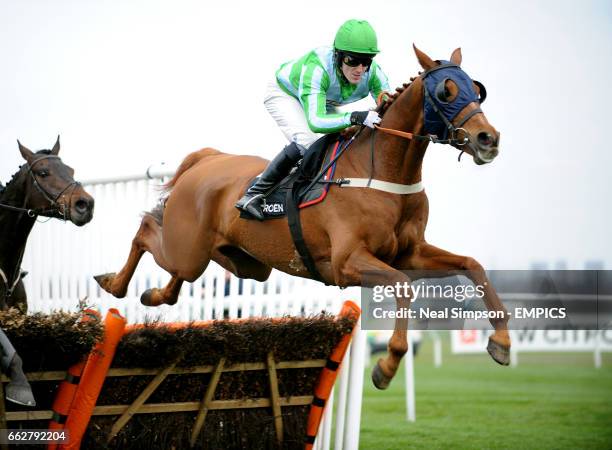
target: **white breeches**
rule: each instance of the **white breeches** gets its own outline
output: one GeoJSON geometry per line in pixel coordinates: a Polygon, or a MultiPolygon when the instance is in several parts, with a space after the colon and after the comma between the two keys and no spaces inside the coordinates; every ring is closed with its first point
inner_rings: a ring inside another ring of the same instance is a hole
{"type": "Polygon", "coordinates": [[[288,141],[300,144],[307,148],[315,141],[324,135],[312,132],[309,127],[302,106],[298,100],[292,96],[284,92],[278,85],[275,78],[268,83],[264,100],[264,104],[267,110],[276,122],[288,141]]]}

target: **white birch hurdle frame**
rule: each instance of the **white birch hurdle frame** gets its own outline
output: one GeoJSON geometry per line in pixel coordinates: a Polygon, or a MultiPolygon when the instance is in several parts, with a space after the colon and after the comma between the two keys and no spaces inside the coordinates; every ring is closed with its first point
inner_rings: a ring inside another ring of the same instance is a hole
{"type": "MultiPolygon", "coordinates": [[[[240,280],[212,261],[200,279],[183,285],[177,304],[172,306],[146,307],[140,303],[140,295],[148,288],[165,286],[170,276],[156,265],[150,254],[144,255],[132,280],[125,298],[117,299],[100,289],[92,275],[118,270],[126,259],[133,237],[139,226],[142,212],[155,206],[160,195],[159,186],[172,172],[149,172],[144,175],[94,180],[83,183],[84,187],[95,199],[94,217],[91,223],[81,228],[55,220],[35,226],[30,236],[22,267],[30,273],[24,280],[30,312],[50,312],[54,310],[74,311],[82,299],[105,314],[110,308],[117,308],[129,323],[138,323],[150,318],[170,322],[230,318],[296,316],[313,315],[324,311],[334,314],[339,313],[343,300],[352,299],[359,303],[360,293],[357,287],[342,291],[338,288],[325,286],[315,281],[298,278],[273,270],[269,279],[264,284],[253,280],[240,280]]],[[[365,356],[366,335],[357,324],[352,343],[342,366],[340,380],[335,389],[340,393],[336,417],[334,449],[358,449],[365,356]]],[[[318,450],[329,450],[331,443],[333,396],[332,392],[316,442],[318,450]]]]}

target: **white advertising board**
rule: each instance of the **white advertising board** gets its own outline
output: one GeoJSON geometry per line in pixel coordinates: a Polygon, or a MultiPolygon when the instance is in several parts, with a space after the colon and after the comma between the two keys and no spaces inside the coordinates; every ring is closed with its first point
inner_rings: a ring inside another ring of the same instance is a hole
{"type": "MultiPolygon", "coordinates": [[[[528,329],[524,330],[510,330],[513,350],[521,352],[545,352],[554,351],[567,352],[594,351],[598,349],[602,351],[612,351],[612,330],[537,330],[528,329]]],[[[452,353],[476,353],[486,351],[488,336],[493,332],[490,330],[452,330],[451,335],[451,347],[452,353]]]]}

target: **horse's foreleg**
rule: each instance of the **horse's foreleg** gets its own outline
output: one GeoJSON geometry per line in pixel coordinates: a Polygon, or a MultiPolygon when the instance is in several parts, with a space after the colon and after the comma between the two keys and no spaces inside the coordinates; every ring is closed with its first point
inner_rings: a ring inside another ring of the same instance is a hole
{"type": "MultiPolygon", "coordinates": [[[[408,276],[381,261],[364,249],[352,253],[342,267],[339,277],[339,285],[356,284],[365,287],[372,287],[376,285],[394,285],[398,282],[402,285],[409,285],[411,281],[408,276]],[[372,272],[365,281],[362,276],[362,272],[372,272]]],[[[408,348],[407,336],[408,318],[395,318],[394,329],[388,344],[386,357],[379,359],[372,372],[372,379],[375,386],[379,389],[386,389],[397,372],[400,363],[408,348]]],[[[396,296],[396,310],[406,310],[410,307],[411,299],[411,291],[408,291],[405,296],[396,296]]]]}
{"type": "Polygon", "coordinates": [[[412,253],[404,258],[399,257],[393,265],[400,270],[430,270],[453,271],[465,271],[465,275],[477,286],[482,286],[484,290],[483,300],[488,310],[499,312],[502,318],[491,318],[490,321],[495,331],[489,339],[487,350],[495,361],[503,365],[509,365],[510,337],[508,331],[508,325],[509,316],[495,289],[488,279],[484,270],[480,263],[473,258],[454,254],[426,243],[422,243],[416,247],[412,253]]]}
{"type": "Polygon", "coordinates": [[[126,264],[118,273],[110,273],[94,276],[94,278],[103,289],[118,298],[122,298],[126,295],[128,285],[142,256],[145,251],[151,251],[153,247],[158,248],[161,237],[161,228],[152,216],[146,214],[142,220],[139,228],[133,240],[126,264]]]}
{"type": "Polygon", "coordinates": [[[149,289],[142,294],[140,300],[143,305],[148,306],[158,306],[164,304],[173,305],[177,302],[183,280],[174,276],[173,276],[168,284],[162,289],[155,288],[149,289]]]}

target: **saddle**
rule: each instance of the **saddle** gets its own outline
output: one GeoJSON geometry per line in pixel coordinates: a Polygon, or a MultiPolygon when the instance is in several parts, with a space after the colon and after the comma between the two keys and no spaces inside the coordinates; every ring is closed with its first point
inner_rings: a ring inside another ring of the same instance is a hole
{"type": "MultiPolygon", "coordinates": [[[[286,177],[267,194],[262,205],[265,220],[280,218],[287,214],[287,202],[290,195],[297,200],[298,208],[302,209],[323,202],[329,190],[330,185],[327,181],[332,180],[335,172],[336,163],[329,167],[318,182],[308,189],[310,182],[318,176],[323,168],[336,156],[341,144],[340,133],[331,133],[320,138],[311,145],[303,158],[287,177],[286,177]],[[329,144],[336,143],[327,151],[329,144]]],[[[251,215],[241,212],[240,217],[246,219],[255,220],[251,215]]],[[[247,189],[257,182],[258,176],[249,185],[247,189]]]]}

